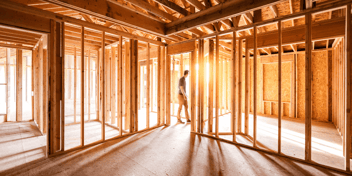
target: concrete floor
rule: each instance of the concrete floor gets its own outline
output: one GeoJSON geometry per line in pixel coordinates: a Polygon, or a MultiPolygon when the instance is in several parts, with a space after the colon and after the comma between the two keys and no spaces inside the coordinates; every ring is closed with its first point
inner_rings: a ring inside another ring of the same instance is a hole
{"type": "Polygon", "coordinates": [[[64,176],[73,175],[93,175],[97,176],[102,175],[106,176],[111,175],[215,175],[317,175],[344,175],[342,174],[321,168],[292,161],[281,157],[273,156],[225,143],[220,142],[204,137],[197,136],[190,134],[190,128],[189,124],[180,124],[167,127],[161,127],[154,130],[115,140],[87,148],[61,155],[22,165],[20,164],[13,168],[0,173],[0,175],[18,175],[22,176],[39,175],[64,176]]]}
{"type": "Polygon", "coordinates": [[[46,154],[46,136],[43,136],[33,121],[31,122],[8,122],[0,124],[0,176],[3,171],[13,168],[18,167],[23,167],[33,162],[44,159],[46,154]]]}

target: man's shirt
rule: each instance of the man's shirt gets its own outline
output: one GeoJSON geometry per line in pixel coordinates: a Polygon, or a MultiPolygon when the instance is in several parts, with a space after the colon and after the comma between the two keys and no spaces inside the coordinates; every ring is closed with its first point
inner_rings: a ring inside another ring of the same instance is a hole
{"type": "Polygon", "coordinates": [[[186,81],[184,76],[179,79],[178,87],[179,91],[178,92],[179,94],[183,94],[181,90],[181,85],[184,89],[185,96],[186,94],[186,81]]]}

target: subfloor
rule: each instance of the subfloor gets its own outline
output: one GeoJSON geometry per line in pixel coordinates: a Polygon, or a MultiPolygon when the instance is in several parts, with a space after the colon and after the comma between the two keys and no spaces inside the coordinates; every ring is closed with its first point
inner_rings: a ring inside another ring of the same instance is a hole
{"type": "MultiPolygon", "coordinates": [[[[65,149],[66,150],[81,146],[81,132],[80,115],[76,115],[76,123],[74,123],[74,116],[65,116],[65,149]]],[[[84,130],[85,139],[84,140],[85,145],[97,142],[102,140],[102,122],[98,121],[95,114],[91,114],[91,121],[88,121],[88,115],[85,115],[84,130]]],[[[105,125],[105,133],[106,139],[110,139],[119,135],[119,131],[117,123],[117,119],[113,124],[109,119],[105,125]]],[[[146,109],[144,108],[139,110],[138,130],[142,130],[146,128],[146,109]]],[[[157,113],[151,112],[150,115],[150,127],[154,127],[157,123],[157,113]]],[[[124,128],[123,134],[126,134],[127,132],[124,128]]],[[[123,122],[123,128],[125,123],[123,122]]]]}
{"type": "MultiPolygon", "coordinates": [[[[342,143],[342,139],[338,132],[332,123],[312,121],[312,160],[315,162],[340,169],[344,169],[344,160],[342,143]]],[[[286,155],[302,159],[304,159],[305,153],[305,123],[304,119],[300,119],[283,117],[282,122],[282,153],[286,155]]],[[[274,116],[262,116],[258,115],[258,126],[257,139],[258,147],[267,150],[274,152],[278,152],[278,119],[274,116]]],[[[80,124],[78,124],[65,126],[65,150],[80,146],[81,142],[80,131],[80,124]]],[[[101,139],[101,122],[97,121],[90,121],[92,122],[85,122],[85,145],[102,140],[101,139]]],[[[241,134],[237,134],[237,141],[240,143],[253,146],[252,140],[253,134],[253,118],[251,114],[249,117],[249,125],[248,136],[241,134]]],[[[232,115],[228,113],[219,117],[219,132],[231,132],[230,119],[232,115]]],[[[119,135],[119,130],[113,127],[117,127],[117,123],[113,124],[112,125],[109,120],[105,126],[106,139],[109,139],[119,135]]],[[[146,109],[139,109],[139,117],[138,125],[140,130],[145,129],[146,125],[145,115],[146,109]]],[[[150,126],[153,127],[157,120],[157,113],[151,112],[150,115],[150,126]]],[[[227,139],[232,141],[232,135],[220,135],[221,138],[227,139]]],[[[177,118],[173,116],[171,120],[171,125],[175,125],[177,122],[177,118]]],[[[66,117],[66,123],[73,123],[73,117],[66,117]]],[[[243,113],[242,122],[242,133],[245,133],[244,126],[244,115],[243,113]]],[[[176,115],[178,105],[176,103],[173,115],[176,115]]],[[[204,131],[206,134],[208,130],[206,122],[204,131]]],[[[95,119],[95,114],[91,114],[91,119],[95,119]]],[[[77,122],[79,122],[80,116],[77,116],[77,122]]],[[[215,119],[214,122],[213,130],[215,130],[215,119]]],[[[182,111],[181,116],[184,116],[184,111],[182,111]]],[[[88,119],[86,114],[85,119],[87,121],[88,119]]]]}
{"type": "Polygon", "coordinates": [[[123,175],[167,175],[171,176],[176,175],[245,175],[306,175],[344,175],[323,168],[292,161],[282,157],[274,156],[252,150],[221,142],[205,137],[196,136],[190,133],[190,128],[189,124],[179,124],[168,127],[159,127],[157,129],[110,141],[94,146],[61,155],[48,158],[37,162],[24,165],[20,165],[10,170],[0,173],[0,175],[18,175],[22,176],[39,175],[61,176],[76,175],[92,175],[96,176],[123,175]]]}
{"type": "Polygon", "coordinates": [[[2,172],[12,168],[20,167],[24,167],[33,163],[39,160],[45,159],[46,151],[46,136],[43,136],[33,121],[29,122],[8,122],[0,124],[0,176],[2,172]]]}
{"type": "MultiPolygon", "coordinates": [[[[324,122],[312,121],[312,161],[322,164],[341,169],[344,169],[343,142],[341,137],[334,125],[332,123],[324,122]]],[[[302,159],[305,157],[305,123],[304,119],[282,117],[282,153],[286,155],[302,159]]],[[[274,116],[263,116],[257,115],[257,139],[258,147],[269,151],[278,152],[278,118],[274,116]]],[[[236,135],[238,142],[246,145],[253,146],[252,140],[253,134],[253,118],[250,114],[248,124],[249,130],[247,135],[240,134],[236,135]]],[[[231,131],[230,122],[231,115],[228,114],[219,118],[219,132],[227,132],[231,131]]],[[[232,135],[220,135],[220,137],[232,141],[232,135]]],[[[242,133],[245,133],[244,126],[244,113],[242,119],[243,124],[242,127],[242,133]]],[[[205,131],[207,131],[207,122],[205,126],[205,131]]]]}

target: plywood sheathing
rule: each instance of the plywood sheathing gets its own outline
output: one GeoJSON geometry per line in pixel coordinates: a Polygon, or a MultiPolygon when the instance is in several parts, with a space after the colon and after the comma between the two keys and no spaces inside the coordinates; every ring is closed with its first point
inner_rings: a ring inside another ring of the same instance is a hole
{"type": "Polygon", "coordinates": [[[314,120],[325,121],[327,122],[329,118],[328,117],[328,99],[327,95],[328,91],[328,81],[327,77],[328,73],[327,52],[313,52],[312,55],[312,74],[313,72],[312,79],[312,119],[314,120]]]}

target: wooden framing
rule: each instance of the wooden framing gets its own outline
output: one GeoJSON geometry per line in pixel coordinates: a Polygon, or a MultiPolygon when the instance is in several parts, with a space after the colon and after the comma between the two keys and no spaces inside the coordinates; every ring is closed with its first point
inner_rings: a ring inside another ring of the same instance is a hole
{"type": "Polygon", "coordinates": [[[214,42],[213,40],[209,40],[209,76],[209,85],[208,83],[209,91],[209,97],[208,102],[209,100],[208,111],[208,131],[209,133],[213,132],[213,109],[214,101],[213,103],[214,97],[214,42]]]}
{"type": "Polygon", "coordinates": [[[219,37],[220,36],[216,35],[216,48],[215,67],[216,72],[215,73],[215,108],[215,120],[216,118],[215,125],[215,136],[218,137],[219,137],[219,112],[220,108],[219,103],[219,83],[220,79],[219,78],[220,68],[219,64],[220,60],[219,53],[219,37]]]}
{"type": "Polygon", "coordinates": [[[256,147],[257,143],[257,28],[255,25],[253,29],[254,39],[254,49],[253,54],[254,52],[253,63],[253,77],[254,75],[253,82],[254,86],[253,87],[253,123],[254,123],[253,126],[253,147],[256,147]]]}
{"type": "Polygon", "coordinates": [[[119,37],[118,52],[118,94],[117,98],[118,102],[118,119],[119,135],[122,136],[122,132],[123,126],[122,128],[123,108],[123,71],[123,65],[122,48],[122,36],[119,37]]]}
{"type": "MultiPolygon", "coordinates": [[[[18,122],[22,121],[22,99],[23,95],[22,88],[22,71],[23,63],[22,50],[18,49],[16,49],[16,121],[18,122]]],[[[37,123],[39,123],[38,120],[37,123]]]]}
{"type": "MultiPolygon", "coordinates": [[[[282,106],[290,103],[290,117],[297,117],[297,105],[296,85],[291,91],[290,101],[283,101],[282,96],[282,63],[288,61],[293,63],[291,81],[291,85],[297,84],[297,47],[293,49],[296,55],[290,60],[286,60],[282,46],[305,42],[305,121],[305,161],[312,164],[312,53],[314,49],[311,45],[319,39],[333,39],[344,37],[335,41],[345,45],[339,45],[333,55],[343,59],[331,61],[335,68],[331,76],[337,79],[332,81],[333,87],[332,94],[332,121],[336,123],[344,138],[345,167],[346,171],[350,171],[351,135],[350,123],[351,113],[351,38],[351,14],[347,13],[345,17],[328,20],[321,22],[314,22],[312,15],[316,12],[323,12],[332,7],[337,8],[345,7],[347,12],[351,12],[350,1],[334,2],[335,6],[311,7],[299,13],[273,19],[240,27],[229,28],[225,31],[219,31],[212,34],[195,37],[191,40],[168,45],[166,49],[161,41],[152,40],[153,36],[139,37],[135,35],[118,31],[84,21],[66,17],[60,19],[61,15],[54,17],[54,13],[48,13],[28,7],[30,21],[23,24],[11,23],[9,25],[36,30],[49,35],[47,63],[43,62],[43,68],[47,64],[47,76],[44,68],[39,74],[47,77],[37,83],[47,83],[47,88],[41,90],[47,93],[47,100],[41,100],[38,107],[42,108],[47,104],[47,110],[39,110],[39,116],[48,117],[49,155],[65,151],[64,139],[65,129],[64,111],[65,93],[64,64],[65,32],[73,32],[65,29],[64,21],[80,25],[81,29],[79,40],[69,34],[66,40],[74,42],[65,46],[73,46],[74,56],[74,104],[76,105],[77,54],[81,53],[81,121],[81,147],[87,146],[84,142],[85,135],[84,131],[85,91],[88,91],[88,117],[90,121],[91,50],[100,48],[99,58],[101,65],[96,71],[100,73],[99,82],[101,89],[96,92],[99,97],[97,106],[102,125],[102,141],[105,141],[105,126],[109,116],[107,112],[111,101],[112,124],[116,121],[115,112],[117,113],[119,136],[123,136],[123,116],[131,134],[135,134],[138,130],[138,109],[137,104],[139,95],[138,66],[138,47],[146,47],[138,44],[139,40],[147,42],[147,122],[147,129],[153,129],[149,123],[150,113],[153,109],[153,94],[151,90],[150,65],[151,53],[150,44],[158,45],[158,74],[157,85],[158,119],[157,126],[171,124],[171,87],[171,55],[189,53],[191,72],[191,133],[203,133],[203,127],[205,119],[206,85],[205,72],[206,66],[204,48],[204,39],[215,35],[216,44],[214,60],[214,45],[212,37],[209,44],[210,75],[215,75],[215,80],[211,77],[209,84],[209,106],[208,123],[209,135],[220,140],[219,135],[229,134],[229,132],[219,132],[219,119],[222,114],[231,108],[232,143],[236,143],[236,133],[242,133],[242,78],[243,40],[246,40],[245,59],[245,103],[244,107],[245,119],[245,134],[249,135],[250,87],[250,54],[249,50],[253,48],[253,83],[253,115],[254,123],[253,148],[257,147],[257,93],[258,59],[257,52],[258,48],[270,47],[277,43],[277,38],[272,36],[278,36],[278,61],[261,58],[262,63],[278,62],[278,155],[283,156],[281,151],[282,129],[281,123],[284,112],[282,106]],[[232,58],[230,63],[220,55],[220,35],[232,32],[232,58]],[[305,26],[295,26],[291,28],[282,28],[283,22],[305,15],[305,26]],[[101,44],[93,40],[85,31],[87,27],[102,31],[101,44]],[[256,33],[261,26],[278,21],[278,31],[256,33]],[[105,36],[105,32],[120,34],[116,51],[114,40],[105,36]],[[213,94],[214,80],[215,82],[215,132],[213,132],[213,94]],[[242,36],[238,38],[237,34],[253,27],[253,36],[242,36]],[[125,50],[125,58],[123,62],[123,37],[129,38],[125,50]],[[112,61],[109,66],[106,47],[111,47],[112,61]],[[84,53],[88,51],[88,69],[85,70],[85,60],[84,53]],[[196,68],[197,53],[196,40],[198,40],[198,56],[199,72],[196,68]],[[117,70],[117,97],[115,96],[116,74],[117,70]],[[126,104],[126,114],[123,114],[123,104],[124,100],[126,104]],[[28,24],[36,19],[40,19],[38,23],[28,24]],[[85,89],[85,79],[89,84],[88,89],[85,89]],[[111,87],[107,82],[110,73],[111,87]],[[84,79],[86,70],[89,78],[84,79]],[[198,118],[195,117],[198,104],[198,118]],[[199,87],[196,86],[197,73],[199,87]],[[197,89],[200,97],[195,97],[197,89]],[[215,59],[215,74],[213,69],[215,59]],[[117,109],[115,103],[117,98],[117,109]],[[111,73],[106,69],[110,68],[111,73]],[[116,63],[116,53],[118,58],[116,63]]],[[[166,34],[183,31],[195,26],[220,20],[226,17],[242,14],[250,14],[242,7],[230,12],[229,8],[238,2],[226,2],[222,4],[224,14],[217,14],[220,7],[206,9],[188,16],[167,24],[166,34]]],[[[45,0],[58,5],[84,12],[87,19],[87,14],[117,23],[126,20],[119,17],[107,15],[106,4],[113,4],[112,12],[121,8],[108,0],[101,11],[86,12],[96,4],[102,1],[77,2],[72,0],[63,2],[56,0],[45,0]],[[83,10],[84,5],[88,5],[87,11],[83,10]]],[[[17,69],[16,105],[17,121],[20,121],[21,85],[21,70],[17,69]]],[[[20,5],[18,12],[12,9],[18,6],[7,2],[1,2],[0,7],[10,14],[24,17],[24,7],[20,5]],[[8,9],[3,6],[10,5],[8,9]]],[[[142,30],[148,31],[167,40],[164,24],[157,23],[161,28],[151,25],[142,30]]],[[[20,49],[36,49],[37,46],[23,46],[8,44],[0,44],[3,47],[13,47],[18,49],[17,68],[21,68],[20,49]]],[[[245,7],[251,10],[279,1],[265,0],[245,7]]],[[[186,10],[182,11],[169,2],[158,0],[159,4],[175,10],[184,15],[186,10]]],[[[260,106],[264,109],[263,103],[270,103],[270,111],[273,111],[275,101],[261,99],[260,106]]],[[[1,23],[8,23],[8,14],[0,19],[1,23]]],[[[44,131],[45,121],[39,121],[35,118],[39,125],[44,131]]],[[[154,8],[149,11],[161,15],[165,14],[154,8]]],[[[76,122],[76,110],[74,105],[74,119],[76,122]]],[[[163,18],[173,19],[172,15],[163,18]]],[[[249,2],[240,1],[245,5],[249,2]]],[[[35,94],[41,93],[35,89],[35,94]]],[[[43,47],[39,42],[38,47],[43,47]]],[[[144,21],[142,25],[148,24],[144,21]]],[[[183,59],[181,55],[181,64],[183,59]]]]}
{"type": "Polygon", "coordinates": [[[312,131],[311,127],[312,115],[311,117],[312,102],[311,91],[312,93],[311,82],[311,76],[312,68],[311,70],[312,46],[312,30],[311,32],[312,26],[312,15],[310,14],[306,14],[305,16],[306,30],[306,39],[305,48],[306,46],[305,53],[305,85],[305,116],[305,158],[307,161],[311,161],[311,148],[312,131]]]}
{"type": "Polygon", "coordinates": [[[150,117],[150,94],[151,96],[150,91],[150,45],[148,42],[147,47],[147,63],[146,67],[147,71],[147,78],[146,83],[147,81],[146,90],[146,98],[147,96],[146,105],[146,127],[149,128],[150,124],[149,115],[150,117]]]}
{"type": "Polygon", "coordinates": [[[101,54],[101,58],[100,58],[102,65],[99,67],[103,69],[101,71],[100,69],[99,77],[101,80],[101,89],[99,92],[104,96],[100,96],[101,107],[100,108],[101,112],[101,117],[102,129],[101,127],[102,133],[102,141],[105,141],[105,132],[106,114],[106,84],[104,80],[108,80],[106,78],[106,70],[105,45],[105,38],[106,34],[103,30],[102,35],[102,39],[101,54]]]}
{"type": "Polygon", "coordinates": [[[344,61],[346,65],[344,69],[345,71],[346,69],[345,78],[346,82],[345,87],[344,86],[346,96],[345,99],[346,110],[345,117],[345,133],[344,140],[345,148],[344,146],[345,152],[344,150],[345,156],[345,167],[346,171],[350,171],[351,145],[351,101],[352,95],[351,97],[352,91],[351,85],[352,83],[352,77],[351,73],[352,65],[351,40],[352,33],[351,28],[351,4],[348,4],[346,8],[346,17],[345,44],[345,61],[344,61]]]}
{"type": "Polygon", "coordinates": [[[237,45],[236,44],[237,32],[235,31],[233,32],[232,49],[232,54],[231,67],[230,67],[232,71],[231,73],[232,77],[232,80],[230,88],[231,90],[231,104],[232,128],[233,142],[236,142],[237,122],[238,114],[236,113],[237,99],[236,91],[237,87],[236,66],[237,61],[236,60],[236,49],[237,45]]]}
{"type": "Polygon", "coordinates": [[[85,75],[84,71],[85,63],[85,52],[84,48],[85,44],[84,40],[85,36],[84,33],[85,31],[83,26],[82,25],[81,34],[81,111],[80,115],[81,119],[81,146],[84,146],[84,141],[85,137],[84,132],[84,127],[85,115],[84,110],[85,104],[84,100],[85,84],[84,85],[85,79],[85,75]]]}
{"type": "Polygon", "coordinates": [[[53,154],[60,150],[60,124],[61,112],[60,102],[61,100],[63,87],[62,86],[62,59],[60,53],[60,40],[57,39],[60,37],[60,23],[53,20],[51,20],[51,31],[49,39],[50,43],[49,48],[50,56],[49,67],[49,73],[50,77],[49,82],[49,91],[52,92],[49,96],[50,106],[48,113],[49,128],[48,133],[49,131],[49,154],[53,154]]]}
{"type": "Polygon", "coordinates": [[[158,55],[157,60],[157,80],[159,80],[157,84],[157,95],[158,93],[157,100],[157,124],[160,125],[161,123],[162,113],[162,81],[160,81],[162,77],[162,63],[161,52],[161,48],[162,47],[158,46],[158,52],[157,50],[158,55]]]}
{"type": "Polygon", "coordinates": [[[139,70],[138,65],[138,40],[136,40],[130,39],[131,50],[130,61],[131,59],[131,64],[130,66],[131,70],[130,74],[131,78],[131,82],[132,82],[130,91],[131,93],[130,98],[131,96],[131,111],[130,122],[131,120],[130,127],[130,132],[134,132],[138,131],[138,77],[139,79],[138,70],[139,70]]]}
{"type": "Polygon", "coordinates": [[[279,49],[278,56],[278,152],[280,155],[281,151],[281,140],[282,128],[281,130],[282,124],[282,85],[282,23],[280,20],[278,23],[278,29],[279,33],[278,40],[278,51],[279,49]]]}
{"type": "Polygon", "coordinates": [[[171,57],[168,52],[169,50],[168,48],[167,50],[166,56],[165,73],[166,81],[165,98],[165,102],[166,106],[165,111],[166,125],[170,125],[171,123],[171,113],[170,109],[171,103],[171,57]]]}
{"type": "Polygon", "coordinates": [[[237,88],[238,96],[238,106],[237,110],[238,114],[238,131],[236,132],[242,132],[242,62],[243,58],[242,51],[242,46],[243,40],[239,39],[239,43],[238,58],[238,77],[238,84],[237,88]]]}
{"type": "Polygon", "coordinates": [[[250,102],[250,66],[249,55],[250,55],[248,46],[248,38],[246,41],[245,59],[245,98],[244,96],[245,102],[244,110],[245,114],[245,134],[248,135],[249,135],[249,120],[250,102]]]}
{"type": "Polygon", "coordinates": [[[77,97],[77,55],[76,46],[74,49],[74,123],[76,123],[76,113],[77,109],[76,111],[77,97]]]}
{"type": "MultiPolygon", "coordinates": [[[[117,72],[116,65],[116,47],[111,47],[111,64],[110,62],[111,70],[110,68],[111,72],[111,124],[115,124],[116,122],[116,88],[116,70],[117,72]]],[[[90,114],[89,112],[88,114],[90,114]]]]}
{"type": "Polygon", "coordinates": [[[196,51],[192,51],[190,54],[190,62],[191,82],[190,80],[191,86],[190,98],[191,104],[191,130],[192,132],[196,132],[197,127],[196,122],[196,86],[196,60],[197,58],[196,51]]]}

